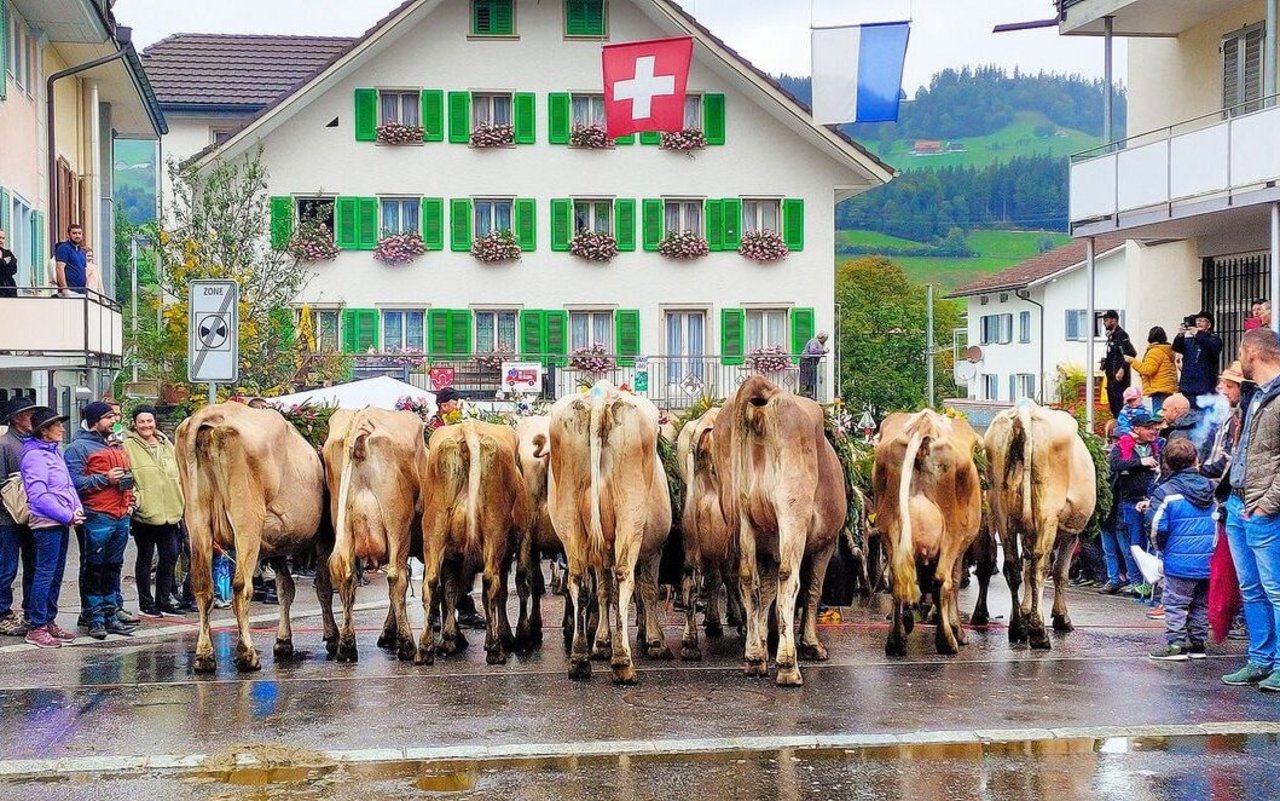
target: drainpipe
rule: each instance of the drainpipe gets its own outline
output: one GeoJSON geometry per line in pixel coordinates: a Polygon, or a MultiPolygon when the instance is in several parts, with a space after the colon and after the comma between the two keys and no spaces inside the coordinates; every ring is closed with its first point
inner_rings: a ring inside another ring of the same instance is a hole
{"type": "MultiPolygon", "coordinates": [[[[96,241],[91,241],[91,246],[97,255],[105,258],[108,253],[101,203],[103,181],[101,161],[101,124],[99,104],[99,89],[97,80],[90,80],[85,83],[87,98],[86,116],[89,122],[89,162],[92,166],[90,176],[92,201],[83,213],[81,222],[89,225],[96,241]]],[[[100,261],[104,290],[106,290],[111,277],[100,261]]]]}
{"type": "Polygon", "coordinates": [[[1086,341],[1086,361],[1084,372],[1086,379],[1086,427],[1091,433],[1094,429],[1094,410],[1095,400],[1094,396],[1095,344],[1094,320],[1095,310],[1095,239],[1089,236],[1086,241],[1087,324],[1086,341]]]}
{"type": "Polygon", "coordinates": [[[1280,67],[1277,63],[1277,26],[1280,22],[1280,0],[1268,0],[1267,4],[1264,54],[1264,96],[1271,98],[1268,103],[1274,106],[1275,102],[1274,96],[1277,92],[1277,68],[1280,67]]]}
{"type": "MultiPolygon", "coordinates": [[[[1104,19],[1104,81],[1105,85],[1104,112],[1104,143],[1109,144],[1114,140],[1113,105],[1114,101],[1113,78],[1113,17],[1107,15],[1104,19]]],[[[1277,0],[1271,0],[1273,4],[1277,0]]]]}
{"type": "Polygon", "coordinates": [[[1037,381],[1037,402],[1043,405],[1045,396],[1045,310],[1043,304],[1033,299],[1027,289],[1015,291],[1017,297],[1036,306],[1039,310],[1039,371],[1037,381]]]}

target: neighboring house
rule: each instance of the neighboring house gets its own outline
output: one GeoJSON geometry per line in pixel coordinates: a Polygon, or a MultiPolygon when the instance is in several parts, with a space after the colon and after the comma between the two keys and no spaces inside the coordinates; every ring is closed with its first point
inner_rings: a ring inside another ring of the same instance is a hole
{"type": "MultiPolygon", "coordinates": [[[[967,399],[1008,405],[1023,397],[1051,403],[1057,400],[1057,374],[1059,365],[1083,366],[1090,327],[1085,307],[1084,241],[1076,241],[961,287],[946,297],[967,300],[967,345],[980,347],[982,358],[957,373],[972,371],[972,378],[960,386],[967,386],[967,399]]],[[[1129,328],[1128,298],[1124,278],[1126,246],[1122,237],[1098,238],[1096,264],[1097,310],[1093,326],[1100,359],[1105,342],[1100,316],[1106,309],[1116,309],[1140,354],[1146,339],[1146,329],[1140,333],[1129,328]]]]}
{"type": "Polygon", "coordinates": [[[936,140],[915,140],[913,147],[913,155],[937,155],[943,153],[943,142],[936,140]]]}
{"type": "MultiPolygon", "coordinates": [[[[817,331],[834,329],[834,203],[888,182],[894,171],[833,128],[815,125],[807,109],[669,0],[446,0],[404,2],[341,55],[195,162],[203,168],[263,148],[272,202],[271,236],[275,247],[286,247],[304,219],[320,219],[336,235],[337,259],[307,265],[314,275],[298,304],[309,306],[323,342],[376,363],[378,352],[424,351],[437,376],[452,368],[455,382],[476,372],[474,358],[491,352],[519,354],[557,368],[559,392],[579,378],[569,356],[579,348],[599,346],[622,366],[613,379],[639,383],[637,361],[647,367],[648,394],[660,402],[731,391],[750,368],[750,350],[771,345],[795,355],[817,331]],[[700,130],[708,146],[689,154],[662,149],[657,135],[638,135],[601,150],[581,146],[573,130],[602,123],[601,44],[689,34],[696,42],[686,110],[687,127],[700,130]],[[389,267],[373,257],[381,237],[405,232],[420,234],[428,251],[410,264],[389,267]],[[738,254],[745,234],[774,231],[791,250],[784,260],[762,264],[738,254]],[[472,243],[506,229],[521,249],[520,260],[489,264],[472,255],[472,243]],[[571,252],[581,232],[609,233],[619,252],[608,262],[589,261],[571,252]],[[658,252],[665,237],[683,231],[705,237],[710,253],[683,261],[658,252]],[[498,128],[510,144],[490,148],[470,147],[474,131],[498,128]],[[392,123],[411,129],[413,141],[395,146],[380,140],[392,123]]],[[[478,378],[463,388],[492,393],[497,387],[496,369],[489,384],[478,378]]],[[[830,395],[832,358],[821,369],[823,394],[830,395]]],[[[794,365],[781,377],[794,383],[794,365]]]]}
{"type": "Polygon", "coordinates": [[[1132,139],[1076,157],[1071,168],[1070,221],[1076,237],[1120,234],[1147,244],[1128,248],[1125,289],[1144,326],[1161,324],[1172,332],[1184,316],[1203,308],[1212,311],[1224,340],[1224,363],[1235,357],[1252,299],[1268,296],[1272,257],[1268,250],[1280,192],[1279,109],[1267,93],[1280,65],[1266,56],[1266,28],[1277,26],[1275,0],[1217,0],[1175,4],[1152,0],[1058,0],[1061,34],[1098,36],[1109,16],[1116,36],[1128,36],[1127,120],[1132,139]]]}
{"type": "Polygon", "coordinates": [[[20,263],[18,299],[0,299],[0,402],[16,393],[27,394],[75,415],[74,390],[80,387],[97,397],[107,391],[112,373],[121,367],[123,350],[120,306],[114,301],[113,172],[115,138],[156,138],[165,132],[164,121],[126,27],[118,25],[104,0],[0,0],[0,225],[20,263]],[[47,287],[46,270],[55,242],[65,239],[69,224],[79,222],[102,270],[105,294],[59,299],[47,287]],[[46,106],[46,77],[116,53],[121,57],[55,81],[52,121],[46,106]],[[48,150],[51,127],[53,154],[48,150]]]}

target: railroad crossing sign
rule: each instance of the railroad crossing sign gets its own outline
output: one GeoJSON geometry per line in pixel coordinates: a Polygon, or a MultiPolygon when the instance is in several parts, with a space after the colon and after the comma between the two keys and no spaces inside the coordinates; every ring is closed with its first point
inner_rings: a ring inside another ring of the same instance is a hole
{"type": "Polygon", "coordinates": [[[238,354],[239,325],[238,314],[238,284],[232,280],[194,280],[189,283],[189,323],[188,378],[192,383],[236,383],[239,377],[238,354]]]}

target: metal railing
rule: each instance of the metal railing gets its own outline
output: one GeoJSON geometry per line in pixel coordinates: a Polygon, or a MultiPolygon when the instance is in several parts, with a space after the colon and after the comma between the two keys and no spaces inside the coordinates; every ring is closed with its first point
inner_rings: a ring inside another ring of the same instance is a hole
{"type": "Polygon", "coordinates": [[[51,366],[120,367],[123,359],[123,320],[120,302],[91,290],[84,293],[60,292],[57,288],[43,287],[35,288],[19,287],[13,296],[0,296],[0,318],[4,323],[4,335],[0,340],[0,355],[34,360],[41,359],[50,360],[51,366]]]}

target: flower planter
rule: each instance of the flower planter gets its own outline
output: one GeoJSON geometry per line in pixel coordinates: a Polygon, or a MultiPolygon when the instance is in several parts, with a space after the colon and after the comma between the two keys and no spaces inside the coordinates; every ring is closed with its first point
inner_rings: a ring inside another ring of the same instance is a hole
{"type": "Polygon", "coordinates": [[[676,152],[689,153],[707,148],[707,142],[703,131],[696,129],[686,129],[673,133],[662,133],[660,143],[660,149],[676,152]]]}
{"type": "Polygon", "coordinates": [[[510,349],[499,347],[493,351],[485,353],[479,353],[474,356],[474,362],[478,368],[488,371],[495,371],[500,370],[503,362],[514,359],[514,354],[510,349]]]}
{"type": "Polygon", "coordinates": [[[472,256],[485,263],[500,263],[519,259],[521,255],[521,250],[513,233],[505,228],[491,232],[474,240],[471,249],[472,256]]]}
{"type": "Polygon", "coordinates": [[[334,241],[333,234],[324,223],[302,223],[290,241],[287,250],[289,254],[299,261],[304,262],[328,261],[336,258],[340,251],[334,241]]]}
{"type": "Polygon", "coordinates": [[[707,255],[709,251],[708,243],[702,236],[695,232],[689,231],[668,234],[659,244],[658,250],[661,255],[674,259],[683,260],[690,260],[700,258],[707,255]]]}
{"type": "Polygon", "coordinates": [[[585,260],[599,262],[608,262],[618,253],[616,238],[610,234],[584,230],[577,233],[573,238],[570,244],[570,252],[574,255],[585,260]]]}
{"type": "Polygon", "coordinates": [[[790,357],[781,346],[767,346],[769,347],[755,348],[748,352],[745,362],[751,369],[767,375],[781,373],[788,369],[791,365],[790,357]]]}
{"type": "Polygon", "coordinates": [[[426,247],[420,236],[416,233],[404,233],[385,236],[377,242],[374,252],[374,258],[381,263],[394,266],[411,263],[426,252],[426,247]]]}
{"type": "Polygon", "coordinates": [[[570,145],[577,148],[590,149],[610,149],[615,146],[608,137],[604,127],[596,125],[574,127],[570,135],[570,145]]]}
{"type": "Polygon", "coordinates": [[[423,142],[424,128],[420,126],[410,126],[397,123],[392,123],[380,126],[376,130],[376,140],[381,143],[391,145],[419,144],[423,142]]]}
{"type": "Polygon", "coordinates": [[[569,354],[568,363],[570,368],[592,376],[599,376],[614,368],[616,363],[602,346],[595,345],[588,347],[576,349],[569,354]]]}
{"type": "Polygon", "coordinates": [[[483,149],[509,146],[514,144],[514,127],[509,124],[501,124],[493,125],[483,124],[476,127],[472,132],[470,138],[470,146],[474,148],[483,149]]]}
{"type": "Polygon", "coordinates": [[[749,231],[742,234],[739,253],[746,258],[762,263],[767,263],[780,260],[789,254],[789,249],[776,231],[749,231]]]}

